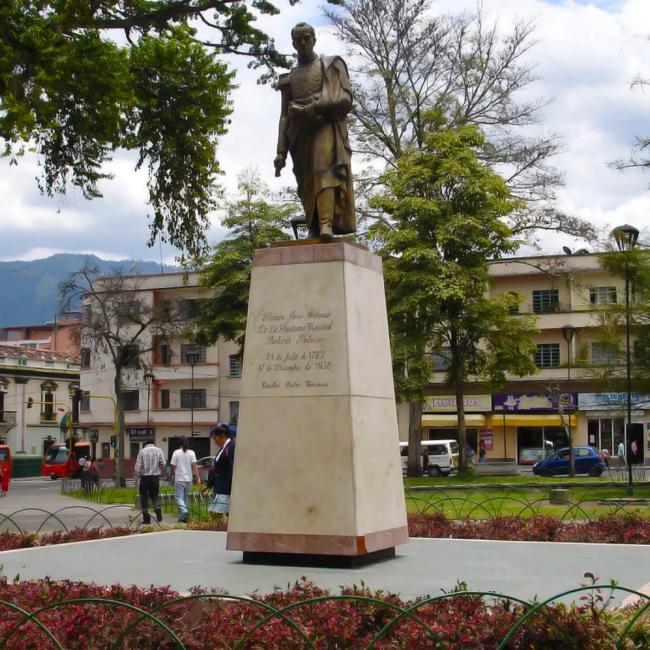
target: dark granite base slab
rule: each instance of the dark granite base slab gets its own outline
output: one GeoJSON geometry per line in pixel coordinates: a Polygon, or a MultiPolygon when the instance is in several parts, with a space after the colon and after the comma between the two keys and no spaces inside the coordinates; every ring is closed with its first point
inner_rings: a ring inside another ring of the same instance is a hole
{"type": "Polygon", "coordinates": [[[376,562],[390,559],[395,557],[395,546],[360,555],[351,556],[343,555],[332,555],[264,552],[243,551],[243,563],[248,564],[308,567],[337,568],[354,568],[376,562]]]}

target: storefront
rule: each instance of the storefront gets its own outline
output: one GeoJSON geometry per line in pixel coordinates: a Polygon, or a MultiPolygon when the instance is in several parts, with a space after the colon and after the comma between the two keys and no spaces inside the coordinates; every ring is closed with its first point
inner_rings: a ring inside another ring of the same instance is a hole
{"type": "Polygon", "coordinates": [[[492,413],[489,424],[493,430],[501,428],[505,447],[507,438],[514,436],[517,462],[521,464],[533,464],[538,460],[545,457],[548,452],[569,445],[569,426],[575,432],[578,422],[574,413],[577,400],[577,394],[565,394],[561,406],[559,396],[551,394],[533,394],[511,393],[492,395],[492,413]]]}
{"type": "Polygon", "coordinates": [[[649,442],[647,432],[650,427],[646,414],[650,414],[650,396],[632,393],[631,397],[632,409],[632,424],[629,432],[627,424],[627,394],[620,392],[615,393],[579,393],[578,398],[578,407],[580,412],[587,420],[587,430],[588,444],[593,446],[600,450],[607,449],[610,455],[616,456],[622,442],[627,455],[628,443],[633,443],[632,448],[637,451],[632,458],[632,463],[643,463],[647,455],[649,442]]]}
{"type": "MultiPolygon", "coordinates": [[[[423,440],[440,440],[449,439],[458,440],[458,421],[455,395],[437,395],[435,396],[428,396],[423,407],[422,424],[422,434],[423,440]]],[[[466,395],[463,400],[464,404],[466,432],[467,442],[474,452],[478,452],[479,446],[479,440],[483,438],[482,433],[487,426],[488,415],[492,409],[492,402],[491,395],[466,395]]]]}

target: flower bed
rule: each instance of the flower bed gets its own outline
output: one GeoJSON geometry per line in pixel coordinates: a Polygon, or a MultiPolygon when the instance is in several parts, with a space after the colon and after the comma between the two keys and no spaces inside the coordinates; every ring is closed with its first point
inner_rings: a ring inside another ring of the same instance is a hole
{"type": "MultiPolygon", "coordinates": [[[[563,521],[547,515],[537,515],[530,517],[509,516],[477,520],[453,520],[440,513],[430,514],[408,514],[409,536],[416,537],[470,539],[594,543],[650,544],[650,521],[635,515],[616,516],[610,515],[588,522],[563,521]]],[[[76,528],[66,532],[62,531],[44,534],[39,536],[31,533],[0,532],[0,551],[123,536],[141,533],[126,527],[109,528],[76,528]]],[[[204,522],[198,520],[180,528],[195,530],[226,530],[225,520],[204,522]]],[[[148,526],[144,532],[154,532],[162,529],[148,526]]]]}
{"type": "Polygon", "coordinates": [[[468,519],[460,521],[453,520],[440,513],[434,514],[409,514],[409,534],[413,537],[420,537],[497,540],[631,544],[650,544],[650,521],[633,514],[621,516],[609,515],[590,521],[581,522],[573,521],[564,521],[548,515],[536,515],[531,517],[509,516],[476,520],[468,519]]]}
{"type": "MultiPolygon", "coordinates": [[[[138,620],[141,615],[129,609],[125,603],[154,614],[175,633],[187,649],[232,648],[241,640],[243,648],[288,650],[308,647],[307,639],[318,649],[357,649],[369,647],[376,635],[385,632],[374,648],[446,648],[450,650],[495,649],[531,606],[504,600],[486,601],[475,595],[449,594],[437,602],[421,605],[412,612],[417,621],[406,616],[394,621],[404,609],[418,603],[401,600],[398,596],[356,588],[343,589],[340,595],[333,596],[309,583],[301,582],[288,589],[246,600],[202,599],[206,592],[195,590],[192,598],[175,602],[180,595],[166,588],[139,589],[116,586],[107,588],[70,581],[54,582],[47,580],[12,582],[2,579],[0,583],[0,599],[32,612],[51,606],[37,617],[65,649],[110,648],[124,632],[127,639],[115,647],[166,650],[180,646],[156,621],[138,620]],[[266,617],[293,604],[297,604],[283,613],[294,625],[277,615],[254,629],[266,617]],[[99,602],[64,604],[60,601],[89,598],[103,600],[99,602]]],[[[512,649],[551,648],[558,650],[611,649],[621,635],[634,610],[606,611],[601,596],[592,596],[579,606],[550,604],[524,622],[506,647],[512,649]]],[[[15,650],[54,647],[45,632],[19,612],[2,605],[0,612],[0,640],[15,650]]],[[[632,637],[623,642],[622,648],[648,647],[650,634],[647,619],[634,626],[632,637]]]]}

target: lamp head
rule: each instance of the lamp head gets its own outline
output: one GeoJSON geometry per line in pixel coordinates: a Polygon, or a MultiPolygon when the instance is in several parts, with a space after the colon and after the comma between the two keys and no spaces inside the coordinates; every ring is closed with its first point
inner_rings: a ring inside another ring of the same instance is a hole
{"type": "Polygon", "coordinates": [[[562,329],[562,333],[565,340],[565,341],[569,343],[574,338],[575,332],[575,327],[571,325],[566,325],[561,328],[562,329]]]}
{"type": "Polygon", "coordinates": [[[150,386],[153,381],[155,377],[152,373],[148,371],[144,375],[144,379],[146,386],[150,386]]]}
{"type": "Polygon", "coordinates": [[[632,226],[626,224],[615,228],[610,235],[615,239],[617,246],[621,252],[625,252],[634,248],[638,239],[639,234],[639,230],[632,226]]]}

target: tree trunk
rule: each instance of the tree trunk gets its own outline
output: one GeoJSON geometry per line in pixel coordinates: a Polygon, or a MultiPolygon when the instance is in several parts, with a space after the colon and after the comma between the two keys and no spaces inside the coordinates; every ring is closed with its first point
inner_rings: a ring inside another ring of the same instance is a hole
{"type": "Polygon", "coordinates": [[[124,400],[121,382],[121,368],[116,368],[116,373],[114,379],[115,396],[117,407],[117,452],[115,470],[115,482],[117,487],[126,487],[126,481],[124,464],[125,430],[124,400]]]}
{"type": "Polygon", "coordinates": [[[407,476],[412,477],[419,477],[422,475],[421,452],[421,432],[422,404],[421,400],[413,402],[409,402],[409,424],[408,447],[407,476]]]}
{"type": "Polygon", "coordinates": [[[463,470],[468,466],[467,459],[467,441],[465,421],[464,402],[464,389],[463,382],[457,380],[455,384],[455,393],[457,414],[458,428],[459,460],[459,470],[463,470]]]}

